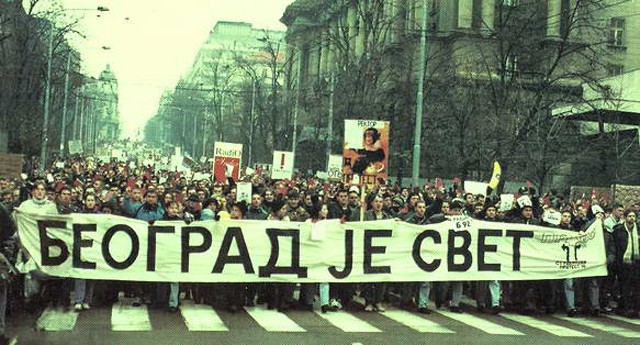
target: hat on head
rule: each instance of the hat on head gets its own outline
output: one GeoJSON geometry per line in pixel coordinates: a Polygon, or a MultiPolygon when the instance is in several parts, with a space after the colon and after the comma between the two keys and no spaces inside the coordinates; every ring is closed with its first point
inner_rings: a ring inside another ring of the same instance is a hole
{"type": "Polygon", "coordinates": [[[459,198],[454,198],[450,203],[450,209],[463,209],[465,204],[465,201],[459,198]]]}

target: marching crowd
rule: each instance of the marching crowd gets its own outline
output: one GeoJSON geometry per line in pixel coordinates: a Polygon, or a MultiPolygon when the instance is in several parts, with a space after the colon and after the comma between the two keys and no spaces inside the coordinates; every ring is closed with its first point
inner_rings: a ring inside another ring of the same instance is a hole
{"type": "MultiPolygon", "coordinates": [[[[596,316],[603,312],[617,312],[629,317],[637,317],[640,310],[639,276],[640,266],[640,244],[637,217],[640,204],[626,205],[607,204],[596,198],[585,200],[570,200],[554,193],[539,196],[533,188],[523,187],[516,193],[520,201],[505,211],[498,199],[466,193],[456,185],[446,190],[429,184],[419,187],[404,187],[398,184],[379,184],[362,197],[360,187],[297,176],[291,180],[271,180],[259,171],[243,178],[253,186],[250,203],[236,200],[237,190],[232,180],[217,184],[210,179],[193,179],[194,175],[170,171],[157,171],[151,166],[135,167],[117,162],[98,164],[76,156],[49,170],[43,179],[33,174],[25,179],[0,178],[1,241],[4,255],[16,261],[16,230],[9,216],[14,209],[45,214],[91,213],[112,214],[153,222],[157,220],[180,220],[188,222],[223,218],[315,222],[325,219],[340,219],[346,222],[365,220],[395,219],[415,224],[428,224],[445,221],[448,215],[465,215],[480,220],[551,226],[570,231],[583,231],[593,222],[603,222],[609,276],[560,280],[516,281],[381,283],[352,284],[344,283],[301,284],[298,299],[294,300],[295,284],[283,283],[211,283],[187,284],[81,280],[47,276],[34,271],[19,279],[2,279],[0,313],[4,315],[7,291],[27,307],[51,305],[80,312],[93,306],[113,303],[123,296],[130,298],[134,306],[146,304],[177,311],[181,296],[203,303],[225,307],[233,313],[243,306],[265,303],[268,308],[284,311],[294,307],[312,311],[314,300],[318,295],[322,312],[365,307],[365,311],[385,312],[385,305],[396,304],[402,308],[426,314],[430,313],[430,299],[435,302],[434,308],[447,308],[453,312],[462,312],[460,303],[463,293],[475,297],[478,312],[497,313],[506,310],[528,314],[553,313],[563,309],[571,318],[581,314],[596,316]],[[560,225],[544,224],[542,214],[550,208],[561,213],[560,225]],[[354,302],[364,299],[364,305],[354,302]]],[[[0,323],[0,331],[4,331],[4,323],[0,323]]]]}

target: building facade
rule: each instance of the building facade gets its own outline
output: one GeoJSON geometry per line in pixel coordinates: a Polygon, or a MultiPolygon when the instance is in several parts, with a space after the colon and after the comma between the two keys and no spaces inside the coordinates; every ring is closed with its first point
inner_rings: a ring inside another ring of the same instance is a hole
{"type": "MultiPolygon", "coordinates": [[[[577,142],[578,125],[552,117],[552,109],[583,102],[585,82],[604,95],[607,87],[597,80],[637,68],[640,61],[635,43],[639,36],[633,28],[636,24],[628,14],[640,12],[638,1],[573,0],[297,0],[287,8],[281,20],[288,27],[286,39],[292,46],[290,53],[299,52],[303,95],[314,94],[325,85],[326,75],[337,74],[334,137],[340,137],[341,120],[347,118],[371,118],[391,121],[394,141],[391,150],[395,153],[391,165],[398,175],[406,175],[405,167],[411,163],[414,120],[418,73],[423,58],[420,54],[420,37],[426,33],[426,62],[422,143],[429,148],[422,152],[423,162],[419,170],[429,177],[462,175],[467,178],[483,178],[483,166],[495,158],[510,162],[517,178],[533,176],[541,186],[556,173],[553,169],[563,165],[561,158],[575,151],[566,150],[577,142]]],[[[319,115],[313,105],[304,112],[303,123],[312,121],[319,115]]]]}

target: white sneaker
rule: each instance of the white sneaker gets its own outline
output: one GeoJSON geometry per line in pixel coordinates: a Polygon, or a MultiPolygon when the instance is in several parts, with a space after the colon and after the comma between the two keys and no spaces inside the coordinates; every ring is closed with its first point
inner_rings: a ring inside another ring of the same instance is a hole
{"type": "Polygon", "coordinates": [[[383,303],[377,303],[374,305],[374,309],[379,312],[385,312],[386,310],[386,308],[381,304],[383,303]]]}
{"type": "Polygon", "coordinates": [[[79,312],[83,310],[83,307],[81,303],[76,303],[74,306],[74,310],[75,312],[79,312]]]}
{"type": "Polygon", "coordinates": [[[373,305],[369,304],[365,307],[364,311],[371,312],[375,311],[374,310],[374,309],[373,305]]]}
{"type": "Polygon", "coordinates": [[[87,303],[82,303],[82,309],[85,310],[90,310],[91,308],[89,304],[87,303]]]}

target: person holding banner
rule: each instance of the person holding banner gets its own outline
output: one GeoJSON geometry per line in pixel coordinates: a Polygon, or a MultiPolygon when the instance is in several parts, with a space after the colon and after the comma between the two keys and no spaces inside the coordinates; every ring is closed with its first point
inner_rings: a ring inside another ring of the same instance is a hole
{"type": "MultiPolygon", "coordinates": [[[[135,211],[134,215],[135,219],[147,221],[152,225],[155,221],[163,218],[165,214],[165,211],[160,204],[159,206],[157,193],[153,190],[148,190],[144,196],[145,202],[135,211]]],[[[133,302],[133,306],[140,306],[143,304],[152,304],[152,292],[155,284],[147,282],[138,282],[133,284],[137,287],[135,287],[136,300],[133,302]]]]}
{"type": "MultiPolygon", "coordinates": [[[[476,300],[477,310],[482,313],[485,309],[487,304],[486,298],[487,290],[489,291],[491,308],[490,312],[495,315],[501,313],[500,300],[501,290],[499,281],[495,280],[488,281],[476,281],[476,300]]],[[[482,211],[479,215],[479,219],[491,222],[497,222],[497,209],[494,203],[487,202],[482,211]]]]}
{"type": "MultiPolygon", "coordinates": [[[[437,283],[436,306],[439,310],[444,303],[450,287],[451,289],[451,299],[449,302],[449,311],[457,313],[461,313],[460,304],[463,292],[463,285],[461,281],[453,281],[451,282],[441,282],[437,283]]],[[[464,201],[458,198],[454,198],[449,204],[449,211],[444,216],[460,216],[464,207],[464,201]]],[[[444,221],[441,215],[435,215],[430,218],[433,223],[444,221]]]]}
{"type": "MultiPolygon", "coordinates": [[[[403,289],[402,293],[403,299],[402,303],[405,307],[415,295],[417,302],[417,312],[423,314],[430,314],[431,312],[428,307],[429,295],[431,288],[431,282],[408,282],[403,284],[403,289]]],[[[429,220],[427,217],[427,206],[425,200],[419,200],[415,205],[415,212],[409,216],[410,217],[405,221],[412,224],[423,225],[429,224],[429,220]]]]}
{"type": "MultiPolygon", "coordinates": [[[[286,312],[291,306],[293,298],[293,291],[295,284],[291,283],[268,283],[266,287],[267,303],[267,309],[276,309],[280,312],[286,312]]],[[[267,220],[275,220],[288,222],[290,220],[287,214],[288,212],[288,206],[280,199],[275,199],[272,204],[272,211],[267,220]]]]}
{"type": "MultiPolygon", "coordinates": [[[[318,283],[319,291],[319,296],[321,307],[322,313],[326,313],[330,311],[334,312],[339,310],[338,305],[335,299],[330,299],[330,283],[318,283]]],[[[317,198],[315,198],[311,211],[310,217],[306,222],[315,223],[327,219],[329,212],[328,205],[317,198]]]]}
{"type": "Polygon", "coordinates": [[[620,281],[620,290],[622,298],[621,304],[618,308],[618,312],[622,313],[628,317],[638,317],[638,312],[640,305],[640,293],[638,288],[640,269],[640,234],[638,233],[637,216],[633,210],[628,210],[623,213],[624,222],[615,225],[613,229],[613,251],[615,254],[615,262],[618,268],[618,272],[620,281]]]}
{"type": "MultiPolygon", "coordinates": [[[[226,295],[227,309],[230,313],[234,313],[238,311],[240,307],[244,305],[246,296],[246,284],[242,283],[225,283],[223,286],[223,294],[226,295]]],[[[244,219],[247,212],[247,206],[245,201],[239,201],[232,204],[231,209],[230,218],[236,220],[240,220],[244,219]]]]}
{"type": "MultiPolygon", "coordinates": [[[[381,282],[377,283],[368,283],[364,284],[363,292],[365,300],[365,311],[370,311],[385,312],[386,310],[382,303],[386,290],[386,283],[381,282]]],[[[372,221],[376,220],[393,219],[387,214],[382,211],[383,204],[383,199],[381,195],[375,195],[371,203],[371,209],[366,211],[364,214],[364,221],[372,221]]]]}

